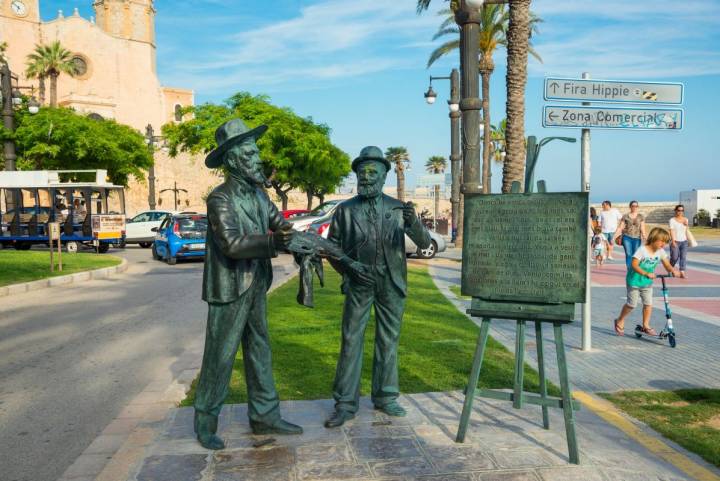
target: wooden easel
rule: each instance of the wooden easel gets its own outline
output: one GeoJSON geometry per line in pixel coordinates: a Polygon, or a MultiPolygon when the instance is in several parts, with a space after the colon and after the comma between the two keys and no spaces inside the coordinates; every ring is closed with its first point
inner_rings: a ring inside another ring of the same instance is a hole
{"type": "Polygon", "coordinates": [[[50,271],[54,273],[55,265],[53,256],[54,250],[54,243],[57,242],[58,269],[61,273],[63,269],[62,262],[62,251],[61,238],[60,223],[56,222],[49,222],[47,225],[47,229],[48,237],[50,248],[50,271]]]}

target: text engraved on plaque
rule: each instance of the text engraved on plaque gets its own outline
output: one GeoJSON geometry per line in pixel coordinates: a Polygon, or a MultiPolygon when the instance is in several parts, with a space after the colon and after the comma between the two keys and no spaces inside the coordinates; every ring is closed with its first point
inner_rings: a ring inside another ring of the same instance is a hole
{"type": "Polygon", "coordinates": [[[585,300],[588,239],[588,193],[542,193],[536,194],[467,195],[465,202],[465,241],[463,249],[462,280],[462,294],[485,299],[546,303],[579,303],[585,300]]]}

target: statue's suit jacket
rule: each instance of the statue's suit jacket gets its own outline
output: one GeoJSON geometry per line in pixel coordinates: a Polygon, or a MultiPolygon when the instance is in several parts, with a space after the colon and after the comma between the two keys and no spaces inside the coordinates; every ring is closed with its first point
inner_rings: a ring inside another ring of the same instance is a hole
{"type": "MultiPolygon", "coordinates": [[[[377,203],[378,215],[382,223],[382,242],[384,254],[384,260],[393,283],[404,296],[407,291],[407,271],[405,247],[405,233],[421,248],[427,248],[431,243],[430,235],[419,220],[406,228],[402,213],[403,203],[396,199],[383,194],[382,201],[377,203]]],[[[329,230],[328,238],[339,246],[348,257],[361,263],[368,264],[373,253],[368,250],[368,219],[363,207],[364,201],[359,195],[340,204],[334,213],[329,230]]],[[[346,292],[349,277],[345,272],[342,264],[331,259],[332,266],[343,275],[342,293],[346,292]]]]}
{"type": "Polygon", "coordinates": [[[287,222],[279,212],[264,190],[251,184],[230,178],[212,191],[207,200],[208,216],[209,221],[206,242],[206,256],[203,281],[203,300],[209,303],[223,304],[235,301],[249,288],[257,274],[266,278],[258,280],[265,283],[266,291],[272,283],[272,269],[269,259],[278,256],[269,231],[279,230],[287,222]]]}

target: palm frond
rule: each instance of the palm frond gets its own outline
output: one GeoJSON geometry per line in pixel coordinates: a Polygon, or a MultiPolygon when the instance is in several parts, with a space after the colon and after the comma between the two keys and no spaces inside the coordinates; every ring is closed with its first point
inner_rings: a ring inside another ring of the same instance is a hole
{"type": "Polygon", "coordinates": [[[460,42],[459,37],[458,39],[449,41],[445,43],[436,49],[432,52],[427,64],[428,68],[437,60],[441,57],[459,48],[460,42]]]}

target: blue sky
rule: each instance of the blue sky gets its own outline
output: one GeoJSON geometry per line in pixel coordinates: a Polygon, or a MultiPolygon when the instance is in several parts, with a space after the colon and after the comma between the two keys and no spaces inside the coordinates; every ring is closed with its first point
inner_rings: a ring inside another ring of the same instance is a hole
{"type": "MultiPolygon", "coordinates": [[[[457,64],[456,54],[442,59],[426,70],[427,57],[437,43],[430,40],[441,20],[432,10],[420,16],[415,14],[415,1],[339,0],[189,0],[181,2],[157,0],[158,71],[163,85],[194,88],[197,102],[219,102],[240,90],[268,94],[274,103],[292,108],[299,114],[331,125],[333,141],[354,157],[364,145],[407,146],[413,162],[408,181],[412,185],[430,155],[449,155],[449,122],[445,100],[450,88],[446,80],[433,83],[440,97],[434,106],[425,105],[422,94],[427,88],[429,75],[447,75],[457,64]]],[[[685,89],[685,129],[680,132],[655,132],[592,130],[592,199],[674,200],[680,191],[695,188],[720,188],[719,153],[716,114],[720,109],[720,0],[642,0],[631,2],[624,0],[535,0],[532,9],[544,20],[534,41],[544,63],[531,59],[527,93],[526,134],[540,137],[556,135],[581,137],[578,129],[544,129],[541,124],[543,76],[578,77],[585,70],[594,78],[684,82],[685,89]]],[[[555,192],[580,189],[580,145],[554,142],[543,148],[536,174],[555,192]]],[[[494,124],[505,116],[505,50],[498,50],[491,90],[491,118],[494,124]]],[[[60,7],[68,14],[77,5],[85,18],[92,14],[91,2],[41,1],[43,19],[53,18],[60,7]]],[[[502,173],[496,165],[493,171],[493,191],[498,192],[502,173]]],[[[447,3],[434,0],[435,11],[447,3]]]]}

